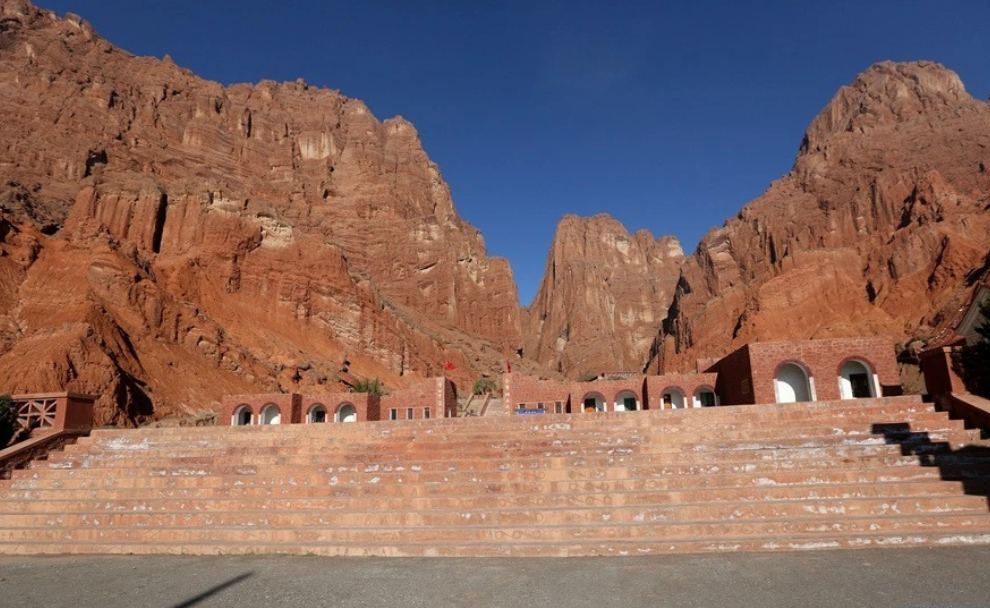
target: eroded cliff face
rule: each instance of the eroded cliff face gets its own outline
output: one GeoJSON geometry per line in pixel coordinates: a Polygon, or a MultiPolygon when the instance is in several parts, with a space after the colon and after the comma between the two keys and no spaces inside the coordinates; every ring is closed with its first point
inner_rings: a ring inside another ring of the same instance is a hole
{"type": "Polygon", "coordinates": [[[524,316],[524,357],[571,378],[587,378],[605,371],[638,370],[646,358],[659,326],[672,299],[684,256],[677,238],[669,236],[656,239],[645,229],[630,235],[621,223],[606,215],[584,218],[570,215],[563,218],[558,226],[538,293],[524,316]]]}
{"type": "Polygon", "coordinates": [[[838,93],[808,129],[793,170],[721,227],[708,233],[682,270],[683,276],[654,352],[669,370],[694,368],[697,358],[718,356],[748,341],[884,334],[896,340],[927,333],[954,304],[964,286],[990,264],[990,106],[969,96],[956,74],[937,64],[922,62],[906,64],[883,63],[874,65],[838,93]]]}
{"type": "Polygon", "coordinates": [[[4,391],[73,390],[99,394],[99,422],[137,421],[207,407],[227,392],[306,389],[337,384],[342,369],[356,376],[380,377],[392,386],[441,371],[449,360],[462,387],[483,372],[501,371],[506,356],[520,348],[520,320],[516,288],[507,261],[488,257],[480,233],[458,217],[438,167],[429,160],[412,125],[398,117],[380,123],[362,102],[302,83],[223,86],[203,80],[170,62],[132,56],[101,39],[85,21],[70,15],[63,20],[22,0],[0,0],[0,349],[0,377],[4,391]]]}

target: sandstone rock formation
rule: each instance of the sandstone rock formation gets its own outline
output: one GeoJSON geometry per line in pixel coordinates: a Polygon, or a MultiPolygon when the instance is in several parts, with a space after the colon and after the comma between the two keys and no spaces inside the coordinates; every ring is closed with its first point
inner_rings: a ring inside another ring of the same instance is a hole
{"type": "Polygon", "coordinates": [[[683,370],[752,340],[883,334],[899,340],[926,333],[955,304],[962,287],[990,265],[990,106],[969,96],[955,73],[930,63],[876,65],[842,89],[809,128],[792,171],[701,242],[693,257],[684,258],[675,239],[628,232],[611,218],[563,218],[539,293],[529,308],[521,311],[508,262],[487,256],[481,234],[459,218],[438,167],[429,160],[413,126],[399,117],[379,122],[362,102],[300,82],[229,86],[204,81],[170,61],[134,57],[103,40],[78,16],[60,18],[23,0],[0,0],[0,393],[68,389],[99,394],[99,423],[132,423],[208,408],[226,393],[335,390],[354,377],[379,377],[392,387],[445,370],[465,389],[480,375],[500,372],[507,357],[518,371],[582,377],[603,371],[641,367],[683,370]]]}
{"type": "Polygon", "coordinates": [[[656,239],[645,229],[630,235],[620,223],[606,214],[584,219],[571,215],[563,218],[557,228],[540,288],[524,319],[524,357],[571,378],[591,377],[605,371],[637,370],[647,356],[657,330],[671,302],[684,256],[677,238],[669,236],[656,239]]]}
{"type": "Polygon", "coordinates": [[[718,356],[748,341],[886,334],[895,340],[930,333],[945,311],[952,309],[962,287],[990,264],[990,106],[968,95],[956,73],[929,62],[901,64],[875,64],[838,93],[808,128],[793,170],[721,227],[708,233],[683,268],[681,282],[654,349],[665,369],[690,369],[698,358],[718,356]]]}
{"type": "Polygon", "coordinates": [[[507,261],[488,257],[480,233],[458,217],[438,167],[429,160],[412,125],[398,117],[380,123],[362,102],[302,83],[222,86],[202,79],[166,60],[134,57],[101,39],[86,22],[72,14],[62,19],[23,0],[0,0],[0,317],[0,388],[7,391],[76,390],[100,394],[99,422],[137,421],[207,406],[225,393],[335,385],[340,372],[381,378],[395,387],[411,377],[440,373],[449,360],[462,387],[482,373],[501,370],[506,355],[519,349],[520,321],[516,289],[507,261]]]}

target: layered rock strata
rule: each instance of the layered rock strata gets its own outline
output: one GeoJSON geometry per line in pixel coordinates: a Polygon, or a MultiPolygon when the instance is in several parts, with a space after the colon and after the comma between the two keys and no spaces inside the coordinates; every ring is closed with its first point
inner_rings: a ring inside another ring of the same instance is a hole
{"type": "Polygon", "coordinates": [[[482,235],[458,216],[438,167],[428,159],[414,127],[401,117],[379,122],[362,102],[302,83],[222,86],[199,78],[171,62],[132,56],[99,37],[87,22],[70,14],[63,20],[22,0],[1,0],[0,7],[0,235],[5,258],[0,258],[0,374],[5,389],[16,391],[68,389],[99,393],[101,423],[173,414],[214,401],[225,392],[306,388],[336,382],[340,373],[381,377],[389,384],[442,372],[447,361],[463,385],[481,373],[501,370],[506,356],[519,350],[520,319],[516,289],[507,261],[487,256],[482,235]]]}
{"type": "Polygon", "coordinates": [[[808,128],[792,171],[720,228],[709,232],[683,267],[681,281],[654,348],[665,370],[690,369],[700,357],[717,357],[749,341],[884,334],[896,340],[929,334],[956,302],[968,282],[977,279],[990,262],[990,105],[971,97],[956,74],[942,66],[926,62],[902,64],[877,63],[840,91],[808,128]]]}
{"type": "Polygon", "coordinates": [[[638,370],[647,356],[658,326],[665,316],[673,296],[684,255],[676,237],[666,236],[656,239],[645,229],[632,235],[616,220],[606,215],[584,218],[570,215],[563,218],[557,228],[539,290],[524,319],[524,355],[547,369],[572,378],[590,378],[607,371],[638,370]]]}

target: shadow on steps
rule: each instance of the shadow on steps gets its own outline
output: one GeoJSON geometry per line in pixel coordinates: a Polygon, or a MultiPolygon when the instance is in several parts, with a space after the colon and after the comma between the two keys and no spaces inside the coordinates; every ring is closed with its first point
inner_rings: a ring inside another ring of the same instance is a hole
{"type": "Polygon", "coordinates": [[[909,423],[883,423],[872,425],[872,434],[883,435],[887,444],[900,445],[902,455],[918,456],[920,466],[938,468],[940,477],[944,480],[961,482],[965,494],[987,497],[990,511],[990,447],[979,445],[967,445],[955,450],[947,441],[932,441],[928,433],[911,431],[909,423]]]}

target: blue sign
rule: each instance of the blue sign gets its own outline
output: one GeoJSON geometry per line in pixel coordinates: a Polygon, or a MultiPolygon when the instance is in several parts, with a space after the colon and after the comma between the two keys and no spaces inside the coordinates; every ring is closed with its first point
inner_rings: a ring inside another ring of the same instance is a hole
{"type": "Polygon", "coordinates": [[[515,412],[520,415],[540,415],[545,414],[545,409],[519,409],[515,412]]]}

